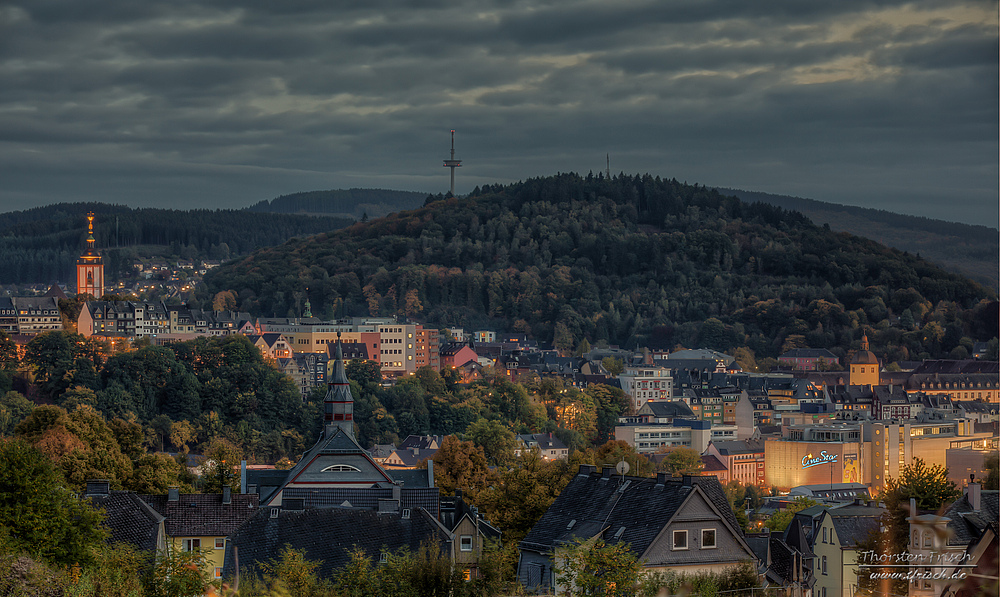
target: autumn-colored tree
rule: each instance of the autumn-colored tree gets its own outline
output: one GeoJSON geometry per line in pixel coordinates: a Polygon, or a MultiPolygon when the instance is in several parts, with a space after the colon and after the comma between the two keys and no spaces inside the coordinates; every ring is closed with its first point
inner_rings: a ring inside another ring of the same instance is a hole
{"type": "Polygon", "coordinates": [[[495,474],[490,469],[483,448],[470,441],[462,441],[454,436],[446,436],[441,443],[439,449],[433,456],[435,481],[442,495],[446,496],[453,495],[456,489],[461,489],[471,502],[475,503],[480,491],[493,484],[495,474]]]}
{"type": "Polygon", "coordinates": [[[214,311],[229,311],[236,310],[237,306],[237,296],[235,292],[231,290],[225,290],[217,293],[215,295],[212,302],[212,307],[214,311]]]}
{"type": "Polygon", "coordinates": [[[601,538],[594,540],[582,540],[573,545],[560,549],[557,555],[558,564],[556,571],[559,584],[566,587],[566,596],[633,596],[639,579],[642,564],[630,549],[629,544],[620,543],[606,544],[601,538]]]}
{"type": "Polygon", "coordinates": [[[543,459],[537,449],[523,451],[510,467],[498,472],[498,482],[478,494],[476,502],[488,519],[502,529],[505,543],[517,543],[522,539],[548,509],[571,478],[568,463],[563,460],[550,461],[543,459]]]}
{"type": "Polygon", "coordinates": [[[480,418],[468,426],[464,433],[465,438],[482,448],[489,465],[505,467],[514,459],[514,451],[516,447],[516,439],[514,433],[499,421],[480,418]]]}
{"type": "Polygon", "coordinates": [[[611,377],[618,377],[624,370],[624,364],[622,359],[610,356],[602,359],[601,364],[611,377]]]}
{"type": "Polygon", "coordinates": [[[222,486],[228,486],[235,492],[240,492],[240,479],[237,471],[243,456],[241,450],[230,441],[217,437],[211,440],[204,451],[207,460],[202,472],[202,492],[207,493],[222,493],[222,486]]]}
{"type": "Polygon", "coordinates": [[[628,475],[642,477],[651,476],[655,468],[650,460],[636,451],[634,447],[621,440],[611,440],[595,449],[579,450],[570,455],[569,464],[570,470],[578,470],[580,464],[588,464],[600,467],[614,467],[623,460],[629,464],[629,470],[628,475]]]}
{"type": "Polygon", "coordinates": [[[30,414],[35,405],[20,393],[12,390],[5,393],[0,399],[0,435],[6,436],[12,434],[16,425],[30,414]]]}
{"type": "Polygon", "coordinates": [[[784,509],[771,515],[764,524],[773,532],[781,532],[786,529],[793,519],[795,514],[805,509],[818,504],[819,503],[805,496],[797,496],[795,500],[784,509]]]}
{"type": "Polygon", "coordinates": [[[682,446],[670,450],[657,469],[669,473],[673,476],[694,475],[700,475],[704,465],[701,459],[701,455],[695,450],[691,448],[682,446]]]}
{"type": "Polygon", "coordinates": [[[0,439],[0,529],[16,551],[22,551],[56,563],[67,565],[77,562],[89,562],[93,556],[93,549],[102,544],[107,534],[102,525],[103,515],[85,502],[80,500],[63,485],[61,475],[48,457],[21,439],[0,439]]]}

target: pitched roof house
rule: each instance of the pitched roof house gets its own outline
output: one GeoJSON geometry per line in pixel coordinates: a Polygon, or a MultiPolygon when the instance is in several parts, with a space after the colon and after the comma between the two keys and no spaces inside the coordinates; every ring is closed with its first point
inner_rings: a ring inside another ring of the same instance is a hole
{"type": "Polygon", "coordinates": [[[578,540],[602,539],[606,544],[626,544],[647,570],[669,569],[680,572],[718,571],[746,560],[756,561],[756,556],[746,541],[719,483],[715,476],[673,478],[662,473],[655,478],[630,477],[619,475],[610,466],[600,470],[590,465],[582,465],[579,471],[521,543],[518,581],[530,591],[559,591],[557,575],[552,573],[559,549],[578,540]]]}

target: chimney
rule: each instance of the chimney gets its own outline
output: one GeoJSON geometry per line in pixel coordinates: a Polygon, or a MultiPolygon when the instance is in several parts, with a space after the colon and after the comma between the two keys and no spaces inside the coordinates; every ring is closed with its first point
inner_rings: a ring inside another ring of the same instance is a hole
{"type": "Polygon", "coordinates": [[[231,486],[224,486],[222,489],[222,504],[227,505],[231,504],[231,486]]]}
{"type": "Polygon", "coordinates": [[[682,480],[682,486],[689,487],[691,487],[693,483],[693,476],[689,475],[683,475],[682,480]]]}
{"type": "Polygon", "coordinates": [[[656,475],[656,485],[665,485],[665,483],[671,479],[671,474],[666,472],[658,472],[656,475]]]}
{"type": "Polygon", "coordinates": [[[592,465],[585,464],[581,464],[579,470],[578,475],[588,476],[596,471],[596,466],[592,465]]]}
{"type": "Polygon", "coordinates": [[[979,512],[981,508],[981,485],[978,483],[970,483],[968,489],[967,498],[974,512],[979,512]]]}
{"type": "Polygon", "coordinates": [[[401,486],[398,484],[392,484],[392,499],[397,502],[401,502],[401,486]]]}
{"type": "Polygon", "coordinates": [[[179,487],[168,487],[168,497],[167,502],[179,502],[179,487]]]}
{"type": "Polygon", "coordinates": [[[604,465],[602,469],[602,478],[609,478],[616,473],[614,466],[604,465]]]}

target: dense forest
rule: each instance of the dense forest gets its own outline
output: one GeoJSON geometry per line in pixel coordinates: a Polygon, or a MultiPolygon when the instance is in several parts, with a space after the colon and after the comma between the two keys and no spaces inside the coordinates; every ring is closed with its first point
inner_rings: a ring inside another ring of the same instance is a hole
{"type": "Polygon", "coordinates": [[[416,208],[422,204],[426,195],[418,192],[352,188],[335,190],[304,192],[281,196],[269,201],[265,200],[246,208],[251,211],[279,213],[326,215],[334,214],[360,220],[366,215],[370,218],[382,217],[392,212],[416,208]]]}
{"type": "Polygon", "coordinates": [[[463,198],[428,198],[424,207],[263,250],[208,274],[204,292],[235,291],[240,309],[260,315],[295,313],[293,294],[307,292],[316,313],[333,304],[347,314],[398,315],[432,323],[522,331],[567,350],[581,342],[660,347],[697,346],[728,350],[746,346],[759,357],[774,357],[789,348],[809,346],[843,350],[857,349],[863,330],[868,330],[875,350],[888,361],[968,354],[974,340],[989,340],[997,333],[997,296],[989,289],[919,258],[863,238],[817,226],[801,214],[762,203],[748,203],[707,188],[654,177],[562,174],[508,185],[488,185],[463,198]]]}
{"type": "Polygon", "coordinates": [[[996,228],[980,225],[976,226],[894,213],[883,210],[834,204],[803,198],[731,189],[718,189],[721,193],[734,195],[745,201],[752,202],[757,201],[800,212],[819,225],[829,224],[833,230],[842,231],[876,240],[888,246],[918,254],[951,270],[960,272],[996,291],[1000,282],[997,271],[1000,266],[1000,237],[996,228]]]}
{"type": "Polygon", "coordinates": [[[224,259],[237,255],[243,255],[261,247],[279,244],[290,238],[334,230],[350,224],[353,220],[329,216],[325,217],[263,213],[240,210],[195,210],[135,209],[125,206],[94,203],[56,204],[24,211],[0,214],[0,284],[44,283],[73,280],[75,261],[86,244],[87,226],[85,214],[92,211],[96,214],[94,234],[97,246],[105,257],[106,280],[113,282],[128,268],[136,255],[144,253],[143,247],[157,246],[152,253],[159,256],[175,255],[187,258],[224,259]]]}

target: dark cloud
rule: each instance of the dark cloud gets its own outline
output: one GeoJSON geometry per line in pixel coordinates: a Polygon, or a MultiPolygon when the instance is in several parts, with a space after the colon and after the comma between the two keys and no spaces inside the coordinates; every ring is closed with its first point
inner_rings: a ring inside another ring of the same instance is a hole
{"type": "Polygon", "coordinates": [[[100,200],[139,205],[238,207],[292,191],[363,186],[436,192],[446,189],[448,130],[458,128],[458,190],[563,171],[602,170],[610,152],[614,171],[645,172],[692,182],[791,194],[979,223],[997,220],[997,3],[968,0],[802,2],[795,0],[757,3],[733,0],[583,2],[504,0],[393,2],[382,0],[344,6],[324,1],[257,2],[16,0],[0,7],[0,205],[9,210],[58,201],[100,200]]]}

